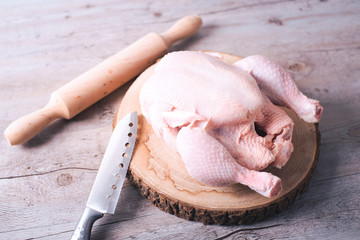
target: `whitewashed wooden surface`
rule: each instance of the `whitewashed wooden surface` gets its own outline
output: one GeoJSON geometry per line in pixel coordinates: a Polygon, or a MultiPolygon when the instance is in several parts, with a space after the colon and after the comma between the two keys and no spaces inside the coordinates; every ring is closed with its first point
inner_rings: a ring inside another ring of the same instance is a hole
{"type": "MultiPolygon", "coordinates": [[[[184,220],[160,211],[137,193],[136,189],[126,181],[115,215],[108,215],[94,224],[92,239],[359,239],[360,229],[360,16],[360,2],[335,0],[292,1],[288,0],[260,1],[213,1],[205,0],[189,1],[181,0],[153,1],[149,0],[125,1],[88,1],[25,0],[21,1],[0,1],[0,130],[3,131],[14,120],[45,105],[51,92],[104,59],[151,31],[162,32],[178,19],[188,14],[199,14],[203,19],[204,25],[196,36],[173,47],[172,50],[209,50],[226,52],[241,56],[260,54],[272,57],[291,72],[300,88],[309,96],[319,99],[325,108],[320,127],[322,137],[319,161],[308,188],[290,208],[267,220],[247,226],[213,226],[184,220]]],[[[82,212],[110,136],[112,119],[129,83],[72,119],[56,121],[28,143],[20,146],[10,146],[4,138],[0,138],[0,239],[69,239],[82,212]]]]}

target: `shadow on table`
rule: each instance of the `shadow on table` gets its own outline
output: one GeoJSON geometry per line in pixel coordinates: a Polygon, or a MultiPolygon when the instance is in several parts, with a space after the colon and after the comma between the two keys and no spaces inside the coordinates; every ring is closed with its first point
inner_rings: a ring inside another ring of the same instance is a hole
{"type": "Polygon", "coordinates": [[[350,104],[333,104],[324,106],[325,111],[319,125],[321,134],[320,155],[315,169],[308,185],[305,190],[295,202],[287,209],[260,224],[267,224],[280,223],[285,225],[290,228],[292,226],[298,225],[298,229],[308,227],[310,232],[322,231],[327,232],[328,225],[337,222],[339,212],[344,212],[344,216],[346,211],[344,203],[344,199],[354,199],[351,187],[351,183],[348,177],[356,172],[357,168],[351,169],[351,166],[356,166],[357,157],[352,157],[354,153],[351,149],[351,146],[357,147],[353,144],[357,141],[352,135],[354,135],[352,129],[359,127],[357,116],[359,114],[354,111],[354,105],[350,104]],[[314,226],[318,226],[318,229],[310,229],[314,226]]]}
{"type": "MultiPolygon", "coordinates": [[[[169,52],[178,51],[189,50],[191,49],[193,45],[195,45],[203,39],[205,39],[212,35],[210,34],[220,26],[214,25],[209,24],[207,25],[203,25],[200,29],[198,33],[191,37],[174,44],[174,45],[170,47],[169,52]]],[[[207,49],[196,49],[199,50],[209,50],[207,49]]]]}
{"type": "Polygon", "coordinates": [[[81,129],[83,126],[80,125],[75,127],[73,125],[83,122],[92,122],[94,126],[102,121],[106,121],[111,123],[115,115],[115,112],[120,102],[122,97],[128,89],[133,81],[133,79],[128,82],[122,86],[117,89],[106,97],[95,103],[75,116],[71,120],[62,119],[58,119],[54,121],[42,130],[29,141],[22,145],[25,148],[36,148],[45,145],[50,142],[60,134],[75,130],[69,130],[69,128],[81,129]]]}

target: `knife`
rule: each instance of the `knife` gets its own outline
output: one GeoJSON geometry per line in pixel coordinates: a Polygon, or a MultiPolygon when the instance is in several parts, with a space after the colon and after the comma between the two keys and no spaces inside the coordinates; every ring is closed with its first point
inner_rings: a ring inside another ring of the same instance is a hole
{"type": "Polygon", "coordinates": [[[119,121],[114,130],[111,137],[98,172],[84,211],[74,232],[70,240],[81,240],[90,239],[91,231],[93,225],[96,220],[103,217],[104,213],[114,214],[115,210],[126,175],[134,147],[137,133],[137,128],[138,122],[137,113],[134,112],[127,115],[119,121]]]}

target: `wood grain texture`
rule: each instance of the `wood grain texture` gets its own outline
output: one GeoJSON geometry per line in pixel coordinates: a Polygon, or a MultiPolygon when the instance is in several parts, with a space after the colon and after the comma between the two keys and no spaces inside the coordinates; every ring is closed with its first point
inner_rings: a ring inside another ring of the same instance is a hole
{"type": "MultiPolygon", "coordinates": [[[[294,122],[293,142],[294,146],[294,151],[286,166],[280,170],[270,166],[265,170],[281,178],[283,183],[283,190],[278,196],[271,198],[266,198],[244,186],[239,184],[223,187],[210,187],[200,183],[190,176],[180,156],[168,147],[166,143],[155,134],[151,126],[144,117],[142,113],[139,98],[140,91],[143,85],[154,73],[155,64],[146,70],[136,79],[125,95],[114,118],[113,127],[127,114],[134,111],[138,111],[139,123],[139,131],[137,137],[137,143],[129,169],[129,178],[142,195],[163,211],[188,220],[195,220],[207,224],[233,225],[238,224],[248,224],[256,222],[278,213],[293,203],[300,195],[309,182],[312,173],[315,168],[319,153],[320,136],[317,125],[307,123],[302,120],[291,110],[285,109],[294,122]]],[[[222,53],[223,61],[231,64],[241,59],[233,55],[222,53]]]]}
{"type": "MultiPolygon", "coordinates": [[[[16,0],[0,2],[0,110],[0,127],[1,133],[14,120],[45,105],[51,92],[149,32],[161,32],[184,15],[199,14],[204,23],[198,34],[188,40],[173,46],[171,50],[216,50],[242,56],[261,54],[271,57],[292,73],[300,89],[309,96],[320,100],[325,109],[319,127],[321,138],[320,158],[307,189],[292,206],[275,216],[248,226],[215,226],[185,220],[159,210],[126,181],[115,215],[108,215],[95,224],[92,239],[357,239],[359,235],[360,217],[360,120],[359,102],[360,98],[360,1],[321,0],[296,1],[284,0],[222,1],[209,0],[187,1],[156,1],[144,0],[126,1],[104,0],[100,2],[41,0],[16,0]]],[[[112,131],[111,124],[116,110],[130,84],[129,83],[69,121],[65,120],[56,121],[25,145],[10,147],[4,138],[0,139],[0,239],[69,239],[82,212],[112,131]]]]}

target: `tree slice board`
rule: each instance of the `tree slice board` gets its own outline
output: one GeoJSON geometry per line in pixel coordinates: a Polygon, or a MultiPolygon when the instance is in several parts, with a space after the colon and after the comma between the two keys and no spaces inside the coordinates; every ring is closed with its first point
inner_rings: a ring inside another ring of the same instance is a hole
{"type": "MultiPolygon", "coordinates": [[[[125,95],[117,111],[113,125],[129,112],[138,111],[139,126],[136,144],[128,174],[129,179],[136,187],[142,195],[163,211],[185,219],[199,221],[205,224],[218,224],[223,225],[248,224],[265,218],[279,212],[294,202],[304,190],[309,181],[318,160],[320,136],[317,124],[309,124],[298,118],[296,114],[289,109],[285,109],[295,123],[293,135],[294,152],[288,162],[281,170],[270,166],[265,170],[281,178],[283,183],[283,190],[280,195],[272,198],[267,198],[251,190],[246,186],[239,184],[223,187],[210,187],[202,184],[191,177],[188,173],[183,162],[178,154],[169,148],[153,131],[151,126],[142,115],[139,100],[139,93],[142,85],[154,71],[155,64],[141,74],[134,82],[125,95]]],[[[225,61],[231,63],[242,58],[228,54],[222,53],[225,61]]]]}

